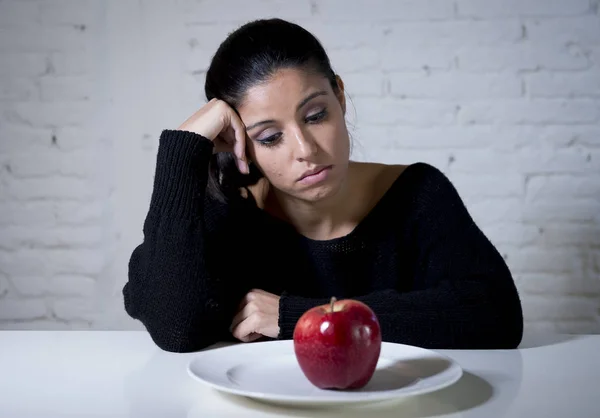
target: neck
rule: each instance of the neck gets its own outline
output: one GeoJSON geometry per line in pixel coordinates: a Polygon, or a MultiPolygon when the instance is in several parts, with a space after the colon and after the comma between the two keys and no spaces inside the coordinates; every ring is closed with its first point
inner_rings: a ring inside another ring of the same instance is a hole
{"type": "Polygon", "coordinates": [[[332,196],[315,202],[299,199],[274,190],[271,199],[275,200],[272,207],[276,207],[277,216],[292,224],[299,233],[312,239],[321,240],[331,239],[348,234],[356,226],[353,214],[357,211],[355,202],[361,199],[352,199],[354,187],[352,176],[348,175],[340,189],[332,196]]]}

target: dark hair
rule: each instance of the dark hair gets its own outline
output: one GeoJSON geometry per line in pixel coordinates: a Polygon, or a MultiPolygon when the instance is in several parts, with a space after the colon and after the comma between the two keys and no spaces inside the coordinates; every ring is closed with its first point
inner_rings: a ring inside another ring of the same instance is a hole
{"type": "MultiPolygon", "coordinates": [[[[250,87],[266,80],[278,70],[285,68],[304,68],[321,74],[329,80],[334,92],[338,92],[337,80],[325,50],[316,37],[299,25],[279,19],[263,19],[247,23],[232,32],[219,47],[212,59],[211,63],[206,75],[205,92],[207,100],[215,98],[225,101],[234,109],[239,105],[250,87]]],[[[239,196],[239,189],[254,184],[263,176],[254,164],[250,164],[250,174],[242,175],[237,168],[234,155],[230,153],[217,153],[212,157],[209,170],[208,193],[221,201],[226,201],[235,196],[239,196]]]]}

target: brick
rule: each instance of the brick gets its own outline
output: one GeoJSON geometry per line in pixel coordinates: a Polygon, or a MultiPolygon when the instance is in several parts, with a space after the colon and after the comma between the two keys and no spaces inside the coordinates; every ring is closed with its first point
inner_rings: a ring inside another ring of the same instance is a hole
{"type": "MultiPolygon", "coordinates": [[[[344,78],[349,73],[365,72],[371,70],[377,70],[379,66],[379,52],[372,48],[356,48],[354,49],[338,49],[330,51],[329,56],[332,67],[336,73],[341,74],[344,78]]],[[[369,74],[360,74],[364,76],[369,74]]]]}
{"type": "Polygon", "coordinates": [[[327,52],[328,50],[364,47],[371,47],[377,44],[380,48],[385,37],[384,33],[385,27],[374,22],[358,22],[346,23],[342,22],[334,24],[315,19],[311,19],[306,21],[300,21],[299,24],[314,35],[321,43],[327,52]]]}
{"type": "Polygon", "coordinates": [[[5,330],[17,330],[54,331],[71,331],[79,329],[86,329],[90,326],[85,327],[81,323],[67,322],[57,322],[54,318],[53,320],[49,315],[47,319],[38,319],[20,320],[16,322],[12,322],[9,320],[0,320],[0,329],[5,330]]]}
{"type": "Polygon", "coordinates": [[[33,128],[4,124],[0,124],[0,154],[9,154],[21,151],[48,148],[51,144],[52,130],[48,128],[33,128]]]}
{"type": "MultiPolygon", "coordinates": [[[[540,230],[542,232],[538,241],[538,245],[549,247],[570,246],[568,247],[579,246],[585,247],[594,246],[600,246],[600,226],[573,222],[569,222],[561,223],[553,222],[551,223],[544,223],[540,230]]],[[[561,196],[557,196],[555,199],[561,198],[561,196]]]]}
{"type": "Polygon", "coordinates": [[[381,68],[385,70],[397,70],[410,71],[438,69],[445,70],[451,69],[454,64],[455,56],[455,49],[437,47],[434,45],[429,45],[425,48],[408,45],[400,48],[394,44],[388,44],[378,48],[380,56],[381,68]]]}
{"type": "Polygon", "coordinates": [[[519,222],[522,218],[522,199],[514,197],[504,198],[488,198],[479,199],[463,199],[469,212],[478,224],[481,224],[481,227],[487,226],[488,224],[500,222],[519,222]]]}
{"type": "Polygon", "coordinates": [[[106,262],[104,254],[96,249],[47,249],[43,250],[35,249],[22,249],[17,252],[12,253],[8,253],[0,251],[0,259],[3,270],[9,277],[14,277],[47,275],[78,274],[90,276],[98,275],[104,268],[106,262]]]}
{"type": "Polygon", "coordinates": [[[586,125],[588,126],[552,126],[540,131],[540,139],[543,144],[548,144],[556,148],[573,147],[577,147],[578,146],[587,149],[600,147],[600,127],[586,125]]]}
{"type": "Polygon", "coordinates": [[[432,46],[436,48],[449,47],[463,47],[478,45],[492,45],[513,44],[522,38],[522,28],[518,19],[509,19],[496,21],[472,21],[468,20],[458,21],[418,22],[406,22],[388,23],[383,26],[384,36],[382,48],[393,46],[401,53],[405,45],[412,47],[422,47],[427,48],[432,46]]]}
{"type": "Polygon", "coordinates": [[[40,11],[40,19],[41,23],[48,26],[57,25],[91,25],[97,23],[103,23],[104,15],[102,8],[104,7],[101,2],[97,2],[90,0],[53,0],[48,3],[42,3],[39,5],[40,11]]]}
{"type": "Polygon", "coordinates": [[[534,70],[538,69],[555,70],[582,70],[590,67],[590,61],[585,51],[576,45],[551,45],[541,42],[535,44],[527,43],[489,47],[485,46],[473,46],[456,50],[458,69],[477,72],[500,71],[534,70]]]}
{"type": "Polygon", "coordinates": [[[524,195],[524,189],[523,185],[524,181],[523,175],[508,173],[496,174],[484,174],[476,176],[465,174],[452,174],[450,178],[452,182],[462,195],[476,197],[519,197],[524,195]]]}
{"type": "Polygon", "coordinates": [[[90,186],[89,182],[78,178],[64,177],[57,177],[53,178],[27,178],[9,181],[7,185],[7,195],[16,200],[21,201],[47,199],[64,200],[87,201],[95,197],[95,191],[90,186]]]}
{"type": "Polygon", "coordinates": [[[25,78],[8,77],[0,80],[0,101],[12,101],[10,102],[36,100],[38,97],[38,90],[33,80],[25,78]]]}
{"type": "Polygon", "coordinates": [[[386,149],[422,149],[427,150],[444,149],[450,151],[457,149],[465,149],[470,150],[490,147],[495,139],[495,131],[492,127],[483,125],[458,127],[454,126],[435,127],[421,126],[366,126],[362,123],[357,129],[357,137],[359,142],[386,149]]]}
{"type": "Polygon", "coordinates": [[[600,274],[600,252],[596,252],[593,256],[593,268],[595,273],[600,274]]]}
{"type": "Polygon", "coordinates": [[[0,298],[4,297],[9,291],[10,286],[8,276],[0,271],[0,298]]]}
{"type": "Polygon", "coordinates": [[[354,0],[349,8],[347,1],[339,0],[321,0],[315,2],[316,8],[315,18],[325,18],[329,21],[333,22],[342,20],[362,22],[366,20],[375,21],[400,20],[437,20],[452,19],[454,16],[454,10],[453,3],[445,0],[354,0]]]}
{"type": "Polygon", "coordinates": [[[15,0],[4,0],[0,2],[0,27],[30,27],[39,25],[40,14],[39,11],[39,6],[38,2],[23,1],[15,0]]]}
{"type": "Polygon", "coordinates": [[[600,334],[600,322],[596,319],[590,319],[588,320],[559,320],[555,321],[556,332],[560,333],[569,334],[600,334]]]}
{"type": "Polygon", "coordinates": [[[358,123],[377,124],[403,124],[419,126],[445,125],[449,125],[454,122],[456,110],[454,104],[411,100],[401,100],[386,98],[362,98],[356,101],[356,108],[358,123]]]}
{"type": "Polygon", "coordinates": [[[5,80],[11,77],[35,77],[40,76],[47,72],[48,61],[45,54],[37,53],[26,53],[15,52],[11,53],[2,53],[2,58],[0,61],[0,76],[5,80]]]}
{"type": "Polygon", "coordinates": [[[582,73],[542,73],[530,74],[526,76],[527,90],[528,94],[532,97],[548,97],[552,98],[561,97],[577,98],[586,97],[600,97],[600,73],[597,71],[582,73]]]}
{"type": "Polygon", "coordinates": [[[448,153],[443,150],[439,151],[407,150],[400,150],[394,149],[390,150],[384,149],[369,148],[365,153],[365,158],[372,161],[374,160],[386,164],[406,164],[418,161],[430,164],[440,169],[444,170],[448,159],[448,153]]]}
{"type": "Polygon", "coordinates": [[[51,309],[55,317],[61,320],[71,321],[72,320],[79,320],[89,322],[94,322],[99,314],[99,313],[92,299],[78,298],[69,298],[65,299],[61,298],[60,299],[56,299],[52,302],[51,309]]]}
{"type": "Polygon", "coordinates": [[[277,17],[286,20],[295,20],[311,17],[311,7],[308,1],[289,2],[284,0],[262,0],[258,2],[254,2],[250,8],[244,0],[231,0],[227,2],[216,0],[206,0],[202,1],[190,0],[184,0],[181,4],[181,15],[185,23],[210,22],[220,21],[227,22],[243,22],[255,19],[264,19],[273,17],[277,17]]]}
{"type": "Polygon", "coordinates": [[[521,96],[521,81],[515,76],[511,74],[488,74],[484,75],[452,73],[421,74],[391,73],[390,78],[392,95],[401,97],[449,100],[499,98],[511,98],[521,96]]]}
{"type": "Polygon", "coordinates": [[[54,207],[54,215],[58,224],[63,225],[82,225],[96,223],[102,221],[104,216],[104,207],[97,202],[92,201],[80,202],[68,202],[57,202],[54,207]]]}
{"type": "Polygon", "coordinates": [[[521,16],[547,16],[549,17],[575,15],[582,15],[588,12],[590,7],[589,0],[546,0],[542,1],[538,0],[505,0],[501,2],[474,0],[457,0],[458,17],[487,18],[491,18],[521,16]]]}
{"type": "Polygon", "coordinates": [[[592,150],[579,147],[571,147],[554,150],[545,148],[531,149],[521,151],[517,156],[518,160],[518,166],[521,172],[534,175],[543,173],[548,174],[575,173],[595,173],[600,172],[600,152],[597,150],[592,150]]]}
{"type": "Polygon", "coordinates": [[[579,17],[571,17],[547,19],[529,19],[525,21],[528,41],[535,43],[542,43],[548,45],[560,45],[577,44],[587,46],[596,45],[600,44],[600,27],[597,16],[590,15],[579,17]]]}
{"type": "Polygon", "coordinates": [[[539,296],[529,296],[526,304],[523,304],[523,313],[530,319],[562,320],[569,319],[589,319],[594,318],[595,312],[597,312],[597,300],[590,298],[575,296],[566,296],[550,299],[539,296]]]}
{"type": "Polygon", "coordinates": [[[65,126],[80,126],[90,123],[92,117],[97,115],[100,110],[98,104],[90,103],[81,103],[55,102],[53,103],[16,103],[9,109],[3,112],[9,122],[22,125],[39,128],[49,128],[65,126]]]}
{"type": "Polygon", "coordinates": [[[587,176],[563,175],[545,175],[530,176],[526,183],[526,196],[528,201],[547,200],[552,200],[568,198],[589,197],[589,198],[600,197],[600,184],[595,177],[587,176]]]}
{"type": "Polygon", "coordinates": [[[508,248],[511,246],[515,246],[520,247],[528,245],[532,245],[536,243],[541,235],[540,228],[534,225],[530,225],[517,222],[511,222],[499,221],[498,223],[488,224],[482,230],[491,241],[496,245],[508,248]]]}
{"type": "Polygon", "coordinates": [[[540,100],[497,100],[493,102],[474,102],[463,104],[458,116],[461,123],[468,124],[490,124],[495,123],[518,124],[558,124],[593,123],[600,119],[600,105],[597,101],[580,99],[566,100],[540,100]]]}
{"type": "Polygon", "coordinates": [[[522,213],[522,220],[529,222],[597,222],[597,217],[600,212],[600,203],[597,198],[579,198],[575,199],[533,202],[525,204],[522,213]]]}
{"type": "Polygon", "coordinates": [[[88,179],[96,175],[100,174],[100,166],[98,163],[98,154],[85,150],[69,152],[63,152],[56,149],[52,149],[44,153],[35,152],[13,154],[8,159],[11,169],[12,177],[19,178],[47,177],[58,176],[75,177],[81,179],[88,179]]]}
{"type": "Polygon", "coordinates": [[[0,236],[0,248],[17,249],[24,247],[31,249],[66,248],[76,249],[87,248],[98,248],[104,239],[104,227],[99,226],[48,228],[29,228],[25,226],[7,226],[3,228],[2,236],[0,236]]]}
{"type": "Polygon", "coordinates": [[[47,308],[44,300],[38,299],[14,299],[4,298],[0,304],[0,320],[16,320],[20,321],[25,320],[30,320],[46,318],[48,314],[47,308]]]}
{"type": "Polygon", "coordinates": [[[534,320],[529,320],[525,314],[524,317],[524,325],[526,332],[537,333],[544,335],[551,335],[556,333],[556,328],[555,321],[546,321],[538,319],[534,320]]]}
{"type": "Polygon", "coordinates": [[[518,155],[512,152],[495,152],[488,149],[462,149],[457,150],[453,153],[454,159],[452,163],[452,170],[453,174],[464,173],[477,173],[481,175],[486,173],[495,174],[507,172],[518,172],[519,165],[518,162],[518,155]]]}
{"type": "Polygon", "coordinates": [[[188,52],[194,54],[196,51],[200,51],[211,56],[216,52],[218,47],[226,38],[229,34],[239,27],[239,23],[224,22],[220,21],[218,23],[210,22],[194,25],[186,25],[181,28],[181,36],[185,41],[188,47],[188,52]]]}
{"type": "Polygon", "coordinates": [[[42,102],[67,101],[86,101],[98,96],[95,91],[98,89],[98,82],[87,76],[66,76],[64,77],[43,77],[39,79],[40,89],[40,97],[42,102]]]}
{"type": "MultiPolygon", "coordinates": [[[[345,93],[351,97],[358,96],[373,96],[378,97],[383,95],[385,90],[386,80],[382,75],[370,73],[362,74],[364,73],[356,73],[344,75],[342,79],[344,82],[345,93]]],[[[347,106],[351,106],[351,103],[347,101],[347,106]]]]}
{"type": "Polygon", "coordinates": [[[95,296],[97,283],[92,277],[90,277],[79,275],[61,275],[50,278],[49,293],[54,295],[76,297],[91,297],[95,296]]]}
{"type": "Polygon", "coordinates": [[[56,27],[46,28],[34,26],[25,31],[19,28],[6,28],[0,27],[0,52],[13,52],[24,53],[47,52],[70,51],[83,51],[89,43],[90,36],[73,27],[56,27]]]}
{"type": "Polygon", "coordinates": [[[14,287],[16,291],[19,296],[24,296],[28,297],[33,296],[43,296],[48,288],[48,279],[40,274],[41,275],[23,276],[13,276],[12,281],[14,287]]]}
{"type": "Polygon", "coordinates": [[[561,274],[533,273],[516,274],[515,281],[519,283],[519,290],[530,295],[548,295],[552,297],[566,295],[578,295],[582,296],[589,295],[600,295],[600,281],[587,279],[581,276],[568,276],[561,274]]]}
{"type": "MultiPolygon", "coordinates": [[[[215,52],[214,50],[198,49],[194,49],[194,50],[187,52],[184,57],[183,70],[187,73],[191,73],[196,76],[199,73],[206,73],[210,65],[215,52]]],[[[201,80],[193,76],[186,75],[196,84],[193,89],[204,92],[204,83],[205,75],[203,74],[201,80]]]]}
{"type": "Polygon", "coordinates": [[[105,137],[106,133],[101,130],[91,130],[84,127],[70,126],[60,126],[54,130],[55,136],[56,147],[61,150],[66,151],[80,151],[85,150],[96,153],[99,153],[107,150],[111,143],[109,138],[105,137]]]}
{"type": "Polygon", "coordinates": [[[21,202],[9,201],[0,204],[0,226],[12,225],[16,226],[20,225],[34,227],[54,225],[57,222],[53,213],[54,203],[40,201],[36,202],[21,202]]]}
{"type": "Polygon", "coordinates": [[[94,58],[92,54],[88,51],[56,51],[49,54],[48,64],[49,68],[48,74],[51,74],[55,76],[80,76],[92,73],[95,69],[94,58]]]}
{"type": "Polygon", "coordinates": [[[507,262],[511,269],[516,273],[540,273],[563,274],[582,274],[584,257],[578,249],[552,248],[532,248],[522,248],[517,251],[512,251],[508,252],[507,262]]]}

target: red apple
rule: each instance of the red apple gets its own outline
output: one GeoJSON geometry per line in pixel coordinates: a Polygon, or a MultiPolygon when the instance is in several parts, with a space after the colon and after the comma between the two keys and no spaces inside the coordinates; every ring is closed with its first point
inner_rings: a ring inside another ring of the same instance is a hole
{"type": "Polygon", "coordinates": [[[322,389],[356,389],[364,387],[372,378],[380,355],[381,345],[381,335],[379,323],[375,314],[367,305],[359,301],[350,299],[337,301],[333,297],[330,304],[315,307],[305,312],[298,321],[295,327],[293,336],[295,355],[304,374],[312,384],[322,389]]]}

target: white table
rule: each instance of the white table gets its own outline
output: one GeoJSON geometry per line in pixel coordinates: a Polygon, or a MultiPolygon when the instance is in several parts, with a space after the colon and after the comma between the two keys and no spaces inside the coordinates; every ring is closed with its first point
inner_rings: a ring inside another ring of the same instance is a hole
{"type": "Polygon", "coordinates": [[[475,351],[439,350],[454,359],[465,369],[465,374],[455,385],[437,392],[406,399],[378,404],[331,409],[309,409],[289,408],[261,403],[245,398],[222,394],[195,381],[186,373],[186,365],[195,354],[178,354],[163,352],[155,346],[145,332],[61,331],[0,331],[0,418],[33,417],[55,418],[68,417],[167,417],[171,418],[192,417],[356,417],[541,417],[600,418],[600,336],[572,336],[526,337],[519,350],[475,351]]]}

